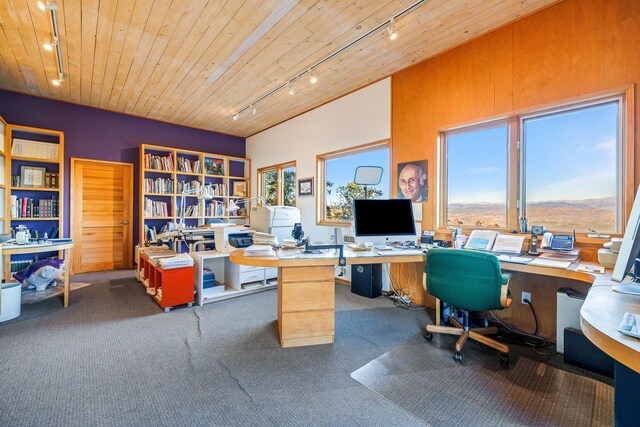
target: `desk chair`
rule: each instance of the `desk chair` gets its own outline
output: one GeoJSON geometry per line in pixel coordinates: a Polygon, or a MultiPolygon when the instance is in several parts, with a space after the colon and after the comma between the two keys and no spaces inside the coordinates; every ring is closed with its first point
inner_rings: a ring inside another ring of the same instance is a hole
{"type": "Polygon", "coordinates": [[[502,365],[508,365],[509,347],[486,336],[498,333],[497,327],[485,327],[470,329],[469,324],[469,311],[487,311],[506,308],[510,305],[512,300],[508,293],[508,284],[511,274],[502,274],[499,262],[495,255],[488,253],[462,249],[435,248],[427,253],[425,270],[427,291],[436,298],[436,324],[426,326],[425,338],[430,341],[433,337],[433,333],[441,333],[461,336],[456,343],[456,352],[453,359],[462,362],[462,347],[468,338],[472,339],[500,351],[502,365]],[[449,322],[453,326],[440,326],[440,300],[463,311],[463,325],[454,316],[449,317],[449,322]]]}

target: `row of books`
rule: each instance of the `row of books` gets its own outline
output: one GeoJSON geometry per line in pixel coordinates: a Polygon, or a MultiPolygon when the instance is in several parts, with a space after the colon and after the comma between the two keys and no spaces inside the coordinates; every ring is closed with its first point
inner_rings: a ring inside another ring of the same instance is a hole
{"type": "Polygon", "coordinates": [[[156,201],[145,197],[145,217],[167,217],[169,216],[167,203],[162,201],[156,201]]]}
{"type": "Polygon", "coordinates": [[[28,140],[16,138],[13,138],[11,150],[11,156],[26,157],[55,160],[59,159],[59,144],[55,143],[51,143],[28,140]]]}
{"type": "Polygon", "coordinates": [[[145,169],[151,169],[165,171],[174,171],[174,162],[173,157],[171,153],[164,156],[149,154],[145,154],[144,158],[145,164],[145,169]]]}
{"type": "Polygon", "coordinates": [[[189,205],[185,207],[184,217],[198,217],[199,215],[198,210],[198,206],[199,205],[195,204],[193,205],[189,205]]]}
{"type": "Polygon", "coordinates": [[[205,216],[209,217],[216,216],[224,216],[225,211],[224,204],[220,203],[209,203],[206,205],[205,212],[205,216]]]}
{"type": "Polygon", "coordinates": [[[197,194],[199,191],[201,184],[200,182],[196,180],[191,180],[193,181],[178,181],[178,185],[177,192],[178,194],[182,194],[183,192],[186,194],[197,194]]]}
{"type": "Polygon", "coordinates": [[[209,183],[204,185],[203,192],[206,195],[213,197],[226,196],[227,194],[227,186],[223,184],[213,184],[209,183]]]}
{"type": "Polygon", "coordinates": [[[59,202],[57,198],[33,200],[33,198],[23,197],[19,198],[15,195],[11,195],[11,218],[54,218],[59,216],[59,202]]]}
{"type": "Polygon", "coordinates": [[[173,194],[174,188],[174,179],[157,178],[155,179],[145,178],[144,183],[144,193],[173,194]]]}
{"type": "Polygon", "coordinates": [[[211,175],[224,175],[224,163],[223,159],[205,158],[204,166],[205,168],[205,173],[211,175]]]}
{"type": "Polygon", "coordinates": [[[178,162],[177,167],[179,172],[194,173],[202,173],[202,162],[199,160],[191,160],[187,158],[182,157],[178,157],[178,162]]]}
{"type": "MultiPolygon", "coordinates": [[[[59,188],[59,173],[49,172],[45,172],[43,188],[55,188],[55,189],[59,188]]],[[[11,181],[11,185],[14,187],[21,187],[22,184],[20,175],[13,175],[11,181]]]]}

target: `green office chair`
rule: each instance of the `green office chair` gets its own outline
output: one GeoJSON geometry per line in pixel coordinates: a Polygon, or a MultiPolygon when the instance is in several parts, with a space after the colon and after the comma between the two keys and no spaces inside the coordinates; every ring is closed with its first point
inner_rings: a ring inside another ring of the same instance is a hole
{"type": "Polygon", "coordinates": [[[436,324],[426,326],[425,338],[431,341],[434,332],[461,336],[456,343],[456,352],[453,359],[462,362],[462,347],[468,338],[472,339],[500,351],[502,365],[509,365],[509,347],[486,336],[498,333],[496,327],[469,328],[469,311],[487,311],[506,308],[510,305],[512,300],[508,292],[508,284],[511,274],[502,274],[499,262],[495,255],[488,253],[462,249],[436,248],[427,253],[425,270],[427,291],[436,298],[436,324]],[[463,325],[455,317],[449,316],[449,322],[453,326],[441,326],[440,300],[463,311],[463,325]]]}

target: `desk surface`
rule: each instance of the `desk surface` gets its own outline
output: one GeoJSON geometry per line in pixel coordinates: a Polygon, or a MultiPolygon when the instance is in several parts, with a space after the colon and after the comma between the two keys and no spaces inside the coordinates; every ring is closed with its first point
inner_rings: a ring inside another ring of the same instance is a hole
{"type": "MultiPolygon", "coordinates": [[[[328,253],[320,254],[301,254],[296,258],[278,258],[277,256],[267,257],[246,257],[243,250],[237,250],[230,253],[230,260],[235,263],[243,265],[249,265],[267,267],[282,267],[334,265],[338,264],[337,254],[328,253]]],[[[424,262],[426,256],[422,255],[380,255],[370,251],[364,252],[355,252],[345,248],[344,255],[348,265],[355,264],[405,263],[417,263],[424,262]]]]}

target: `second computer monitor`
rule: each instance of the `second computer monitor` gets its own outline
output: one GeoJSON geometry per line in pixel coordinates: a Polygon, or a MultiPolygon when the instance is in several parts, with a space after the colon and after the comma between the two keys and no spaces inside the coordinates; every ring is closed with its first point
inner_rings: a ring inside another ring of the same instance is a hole
{"type": "Polygon", "coordinates": [[[355,243],[371,243],[375,245],[384,245],[391,242],[410,241],[417,241],[417,236],[412,207],[412,201],[408,199],[357,199],[353,201],[355,243]]]}

